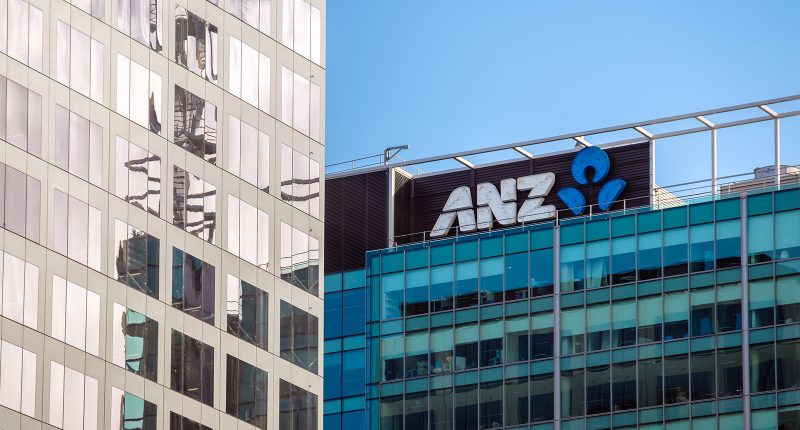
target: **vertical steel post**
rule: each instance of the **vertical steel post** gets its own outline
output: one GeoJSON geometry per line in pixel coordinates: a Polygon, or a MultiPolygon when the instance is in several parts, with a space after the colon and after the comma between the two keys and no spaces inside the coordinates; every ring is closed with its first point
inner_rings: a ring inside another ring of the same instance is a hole
{"type": "Polygon", "coordinates": [[[711,185],[712,189],[711,194],[712,198],[717,196],[717,130],[713,128],[711,130],[711,185]]]}
{"type": "Polygon", "coordinates": [[[395,168],[389,168],[387,174],[388,174],[387,211],[387,246],[391,248],[394,246],[394,220],[395,204],[394,206],[395,198],[395,174],[396,176],[395,168]]]}
{"type": "Polygon", "coordinates": [[[741,292],[742,302],[742,366],[744,430],[750,430],[751,426],[750,413],[750,359],[749,336],[749,283],[747,265],[748,261],[747,212],[747,197],[746,193],[741,193],[740,198],[741,226],[740,231],[741,237],[740,241],[741,251],[740,263],[741,267],[741,282],[742,288],[741,292]]]}
{"type": "Polygon", "coordinates": [[[776,118],[774,121],[774,150],[775,172],[776,177],[775,182],[778,187],[781,181],[781,171],[780,142],[780,119],[776,118]]]}
{"type": "Polygon", "coordinates": [[[553,350],[554,354],[553,362],[554,400],[554,430],[560,430],[561,418],[560,359],[561,355],[560,340],[560,295],[561,291],[560,282],[560,226],[556,223],[553,228],[554,264],[553,271],[554,287],[553,307],[554,327],[554,346],[553,350]]]}
{"type": "Polygon", "coordinates": [[[655,148],[656,143],[655,139],[651,139],[650,142],[650,190],[649,190],[651,198],[650,199],[650,205],[655,206],[657,202],[656,197],[656,146],[655,148]]]}

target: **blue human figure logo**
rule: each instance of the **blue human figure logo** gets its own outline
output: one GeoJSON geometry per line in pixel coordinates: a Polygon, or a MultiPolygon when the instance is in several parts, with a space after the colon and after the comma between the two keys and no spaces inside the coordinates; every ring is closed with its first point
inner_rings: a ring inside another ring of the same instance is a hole
{"type": "MultiPolygon", "coordinates": [[[[578,183],[584,185],[601,183],[609,174],[611,164],[608,156],[601,148],[591,146],[581,149],[573,159],[571,167],[572,176],[578,183]],[[591,178],[587,178],[588,169],[592,167],[594,171],[591,178]]],[[[619,179],[611,179],[603,185],[598,194],[598,207],[603,211],[609,210],[612,205],[627,185],[626,181],[619,179]]],[[[581,215],[586,207],[586,198],[580,191],[571,187],[560,189],[557,194],[560,198],[575,215],[581,215]]]]}

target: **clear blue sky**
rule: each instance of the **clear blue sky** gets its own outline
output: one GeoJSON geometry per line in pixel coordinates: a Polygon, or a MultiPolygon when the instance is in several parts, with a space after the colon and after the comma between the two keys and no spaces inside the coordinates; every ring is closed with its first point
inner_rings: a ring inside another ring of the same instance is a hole
{"type": "MultiPolygon", "coordinates": [[[[405,0],[329,0],[327,6],[327,163],[381,153],[386,146],[405,144],[412,146],[403,156],[415,158],[608,126],[800,93],[800,1],[663,1],[405,0]]],[[[772,158],[764,148],[755,149],[751,142],[771,143],[771,124],[748,128],[744,137],[729,138],[720,133],[720,175],[749,170],[754,164],[769,164],[772,158]]],[[[800,162],[800,118],[784,124],[784,161],[800,162]]],[[[665,164],[686,156],[685,148],[705,138],[693,138],[676,147],[684,150],[662,156],[665,164]]],[[[693,178],[690,174],[675,174],[658,180],[674,183],[693,178]]],[[[705,168],[708,164],[701,155],[690,160],[705,168]]]]}

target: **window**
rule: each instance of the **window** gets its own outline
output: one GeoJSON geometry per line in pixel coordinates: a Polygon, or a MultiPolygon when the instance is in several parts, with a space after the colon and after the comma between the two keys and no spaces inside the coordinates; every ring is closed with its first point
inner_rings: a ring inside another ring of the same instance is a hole
{"type": "Polygon", "coordinates": [[[228,161],[228,171],[263,190],[269,192],[269,135],[234,116],[228,115],[228,153],[226,157],[228,161]]]}
{"type": "Polygon", "coordinates": [[[749,290],[750,324],[751,328],[765,326],[774,324],[775,318],[774,314],[775,298],[775,284],[771,273],[765,277],[759,276],[754,278],[753,268],[751,268],[749,290]]]}
{"type": "Polygon", "coordinates": [[[428,305],[429,301],[428,296],[428,269],[407,270],[405,277],[405,302],[402,311],[405,316],[410,316],[424,314],[428,313],[428,305]]]}
{"type": "Polygon", "coordinates": [[[103,20],[105,15],[104,11],[105,9],[105,0],[70,0],[68,2],[83,11],[87,13],[100,20],[103,20]]]}
{"type": "Polygon", "coordinates": [[[271,99],[270,95],[271,79],[271,59],[256,49],[231,36],[230,41],[230,63],[229,92],[265,112],[270,113],[271,99]]]}
{"type": "Polygon", "coordinates": [[[689,361],[687,353],[682,355],[668,356],[664,358],[665,403],[667,404],[684,402],[689,401],[689,361]]]}
{"type": "Polygon", "coordinates": [[[52,322],[51,333],[54,338],[94,355],[99,356],[100,296],[58,276],[53,274],[52,322]]]}
{"type": "Polygon", "coordinates": [[[611,403],[610,366],[604,365],[602,366],[590,367],[586,369],[586,414],[590,415],[609,412],[611,403]]]}
{"type": "Polygon", "coordinates": [[[716,397],[716,380],[715,355],[713,350],[707,350],[709,351],[692,352],[691,357],[691,395],[692,401],[707,399],[716,397]]]}
{"type": "Polygon", "coordinates": [[[125,430],[129,429],[144,430],[157,430],[157,406],[153,403],[147,401],[139,397],[112,386],[111,397],[111,430],[125,430]]]}
{"type": "Polygon", "coordinates": [[[175,90],[174,125],[174,143],[191,153],[211,163],[216,165],[217,151],[217,107],[192,93],[176,85],[175,90]]]}
{"type": "Polygon", "coordinates": [[[658,232],[645,233],[638,235],[638,270],[639,280],[646,280],[661,277],[662,273],[661,269],[662,265],[661,257],[662,249],[662,234],[659,230],[658,232]]]}
{"type": "Polygon", "coordinates": [[[797,359],[800,355],[800,339],[796,339],[779,340],[776,345],[776,361],[778,389],[791,389],[800,387],[800,365],[797,359]]]}
{"type": "Polygon", "coordinates": [[[688,270],[687,266],[688,260],[688,232],[687,228],[677,228],[663,231],[663,246],[664,244],[663,254],[664,276],[669,276],[685,274],[688,270]]]}
{"type": "Polygon", "coordinates": [[[553,294],[553,265],[553,248],[547,248],[549,249],[535,250],[530,251],[531,283],[531,297],[553,294]]]}
{"type": "MultiPolygon", "coordinates": [[[[444,388],[430,391],[429,411],[430,427],[431,430],[445,430],[453,428],[453,388],[444,388]]],[[[348,423],[343,418],[343,424],[342,428],[352,428],[344,426],[348,423]]],[[[327,428],[327,423],[325,427],[327,428]]]]}
{"type": "MultiPolygon", "coordinates": [[[[479,268],[480,278],[479,282],[480,288],[480,300],[481,304],[489,304],[503,301],[503,261],[502,257],[493,257],[491,258],[484,258],[479,260],[479,268]]],[[[408,298],[408,289],[406,292],[408,298]]]]}
{"type": "Polygon", "coordinates": [[[213,430],[209,427],[201,424],[195,421],[188,418],[182,416],[170,410],[170,423],[169,430],[213,430]]]}
{"type": "Polygon", "coordinates": [[[530,421],[535,422],[548,421],[553,419],[554,403],[554,394],[553,373],[548,374],[539,374],[531,376],[530,385],[530,421]]]}
{"type": "Polygon", "coordinates": [[[563,355],[567,355],[584,352],[584,347],[585,317],[583,308],[565,310],[561,312],[561,351],[563,355]]]}
{"type": "Polygon", "coordinates": [[[268,421],[267,416],[268,376],[267,372],[237,358],[227,354],[226,373],[226,390],[227,394],[226,409],[227,413],[262,430],[267,430],[268,421]]]}
{"type": "Polygon", "coordinates": [[[741,347],[731,347],[733,348],[717,349],[717,366],[718,388],[718,394],[720,397],[741,395],[743,387],[742,368],[742,352],[741,347]]]}
{"type": "Polygon", "coordinates": [[[54,193],[54,250],[68,257],[95,270],[100,270],[101,254],[101,214],[100,210],[56,189],[54,193]]]}
{"type": "Polygon", "coordinates": [[[280,390],[280,401],[279,430],[314,430],[318,428],[317,421],[317,396],[295,385],[281,379],[279,388],[280,390]]]}
{"type": "Polygon", "coordinates": [[[56,31],[57,35],[56,46],[56,78],[58,82],[99,103],[104,103],[104,47],[102,43],[58,20],[56,31]]]}
{"type": "Polygon", "coordinates": [[[691,254],[690,266],[691,272],[696,272],[710,270],[714,269],[714,224],[691,225],[689,234],[690,238],[690,256],[691,254]]]}
{"type": "MultiPolygon", "coordinates": [[[[462,261],[455,264],[455,281],[456,307],[459,308],[478,306],[478,269],[478,261],[462,261]]],[[[402,296],[402,289],[398,292],[402,296]]]]}
{"type": "Polygon", "coordinates": [[[430,267],[430,312],[453,310],[453,287],[454,277],[452,264],[430,267]]]}
{"type": "Polygon", "coordinates": [[[55,118],[55,165],[85,180],[98,187],[102,187],[103,161],[103,129],[98,125],[68,110],[60,105],[56,105],[55,118]]]}
{"type": "Polygon", "coordinates": [[[653,296],[640,299],[638,303],[638,334],[640,343],[648,343],[662,340],[663,304],[663,300],[662,296],[653,296]]]}
{"type": "MultiPolygon", "coordinates": [[[[502,427],[503,423],[503,385],[502,381],[492,381],[480,383],[479,428],[483,429],[496,428],[502,427]]],[[[415,426],[411,428],[420,428],[420,426],[415,426]]],[[[423,406],[423,411],[427,410],[423,406]]],[[[406,401],[408,404],[408,397],[406,401]]]]}
{"type": "Polygon", "coordinates": [[[281,358],[312,372],[317,374],[318,368],[318,318],[282,300],[280,306],[281,315],[280,322],[280,338],[281,358]]]}
{"type": "Polygon", "coordinates": [[[748,247],[749,263],[753,264],[763,262],[772,261],[773,257],[774,239],[774,223],[772,213],[764,215],[749,217],[747,229],[748,235],[748,247]]]}
{"type": "MultiPolygon", "coordinates": [[[[387,336],[380,339],[380,349],[383,373],[383,381],[388,381],[403,378],[403,365],[404,343],[402,336],[387,336]]],[[[477,343],[475,350],[477,356],[477,343]]]]}
{"type": "Polygon", "coordinates": [[[0,197],[0,220],[5,229],[38,242],[40,235],[40,227],[41,185],[39,181],[13,168],[0,163],[0,189],[2,193],[0,197]]]}
{"type": "Polygon", "coordinates": [[[123,33],[142,44],[157,52],[162,51],[162,6],[159,0],[118,0],[117,11],[117,28],[123,33]]]}
{"type": "Polygon", "coordinates": [[[554,318],[552,313],[535,314],[531,318],[532,329],[531,332],[531,346],[532,350],[531,355],[532,359],[548,358],[553,356],[553,334],[554,318]]]}
{"type": "Polygon", "coordinates": [[[662,360],[659,354],[659,357],[646,358],[640,359],[638,371],[639,377],[639,406],[644,407],[661,405],[663,402],[663,379],[662,360]]]}
{"type": "Polygon", "coordinates": [[[561,265],[560,269],[561,285],[561,291],[566,292],[580,290],[584,289],[584,245],[580,243],[576,245],[561,246],[561,265]]]}
{"type": "Polygon", "coordinates": [[[479,360],[478,326],[474,324],[455,327],[455,357],[454,370],[458,371],[468,369],[477,368],[479,360]]]}
{"type": "Polygon", "coordinates": [[[157,380],[158,350],[158,322],[140,313],[116,303],[114,303],[112,331],[113,329],[113,349],[112,362],[118,366],[153,381],[157,380]]]}
{"type": "Polygon", "coordinates": [[[303,212],[319,218],[319,195],[320,167],[319,163],[292,149],[286,145],[282,145],[281,162],[281,198],[303,212]]]}
{"type": "Polygon", "coordinates": [[[283,6],[281,42],[288,47],[304,57],[309,59],[317,64],[321,64],[321,53],[322,33],[321,24],[322,20],[321,15],[321,11],[304,0],[283,0],[283,6]]]}
{"type": "Polygon", "coordinates": [[[161,119],[162,115],[161,108],[161,76],[151,71],[146,67],[118,53],[117,58],[117,101],[116,112],[123,116],[155,133],[161,133],[161,119]]]}
{"type": "Polygon", "coordinates": [[[781,260],[800,256],[800,210],[794,210],[792,211],[781,212],[775,214],[775,258],[781,260]]]}
{"type": "Polygon", "coordinates": [[[50,365],[49,424],[66,430],[75,429],[98,429],[98,411],[99,389],[98,380],[51,360],[50,365]]]}
{"type": "Polygon", "coordinates": [[[172,306],[184,312],[209,324],[214,325],[214,313],[215,305],[214,301],[215,287],[215,267],[173,246],[172,259],[172,306]]]}
{"type": "Polygon", "coordinates": [[[405,364],[406,368],[405,373],[406,378],[411,378],[428,375],[430,368],[428,359],[429,357],[429,337],[427,332],[416,332],[411,334],[407,334],[405,338],[405,364]]]}
{"type": "Polygon", "coordinates": [[[269,269],[269,214],[229,194],[228,199],[228,251],[250,263],[264,270],[269,269]]]}
{"type": "Polygon", "coordinates": [[[316,141],[320,141],[321,115],[321,91],[319,86],[282,65],[281,72],[281,118],[283,122],[290,125],[300,132],[309,136],[316,141]]]}
{"type": "MultiPolygon", "coordinates": [[[[608,303],[590,306],[586,308],[587,344],[587,351],[594,351],[606,349],[610,348],[611,312],[611,308],[608,303]]],[[[615,328],[614,333],[615,344],[617,340],[617,331],[615,328]]],[[[618,305],[615,303],[615,311],[618,305]]],[[[614,316],[617,316],[616,311],[614,316]]]]}
{"type": "Polygon", "coordinates": [[[581,368],[578,369],[566,370],[561,370],[561,409],[562,417],[575,417],[584,415],[584,370],[581,368]]]}
{"type": "Polygon", "coordinates": [[[605,240],[601,241],[588,242],[586,245],[586,288],[599,288],[610,284],[610,271],[609,242],[605,240]]]}
{"type": "Polygon", "coordinates": [[[39,268],[36,266],[10,254],[0,251],[0,269],[2,273],[0,288],[2,288],[1,307],[3,316],[34,329],[38,328],[37,323],[39,276],[39,268]]]}
{"type": "Polygon", "coordinates": [[[115,279],[154,298],[159,298],[159,274],[160,248],[159,239],[127,224],[119,220],[115,220],[115,239],[114,250],[115,254],[114,275],[115,279]]]}
{"type": "Polygon", "coordinates": [[[629,361],[631,362],[613,363],[612,373],[613,377],[612,383],[613,403],[613,411],[618,411],[622,410],[635,409],[637,405],[636,400],[637,391],[636,372],[636,361],[629,361]]]}
{"type": "Polygon", "coordinates": [[[268,293],[228,273],[227,278],[227,298],[226,302],[227,332],[236,336],[265,350],[268,350],[268,324],[269,318],[268,293]]]}
{"type": "Polygon", "coordinates": [[[741,283],[736,283],[726,284],[717,286],[716,308],[717,326],[718,332],[727,332],[741,329],[741,283]]]}
{"type": "Polygon", "coordinates": [[[683,292],[669,294],[664,296],[664,308],[665,312],[664,321],[664,340],[670,340],[683,338],[688,336],[689,328],[688,322],[689,316],[689,308],[688,293],[683,292]]]}
{"type": "Polygon", "coordinates": [[[281,279],[316,296],[319,294],[319,244],[318,240],[291,226],[282,222],[281,227],[281,279]]]}
{"type": "Polygon", "coordinates": [[[29,416],[33,417],[35,413],[36,401],[36,391],[37,383],[36,379],[37,357],[35,353],[8,342],[0,341],[0,405],[29,416]]]}
{"type": "Polygon", "coordinates": [[[10,79],[0,75],[0,138],[17,147],[39,157],[42,155],[42,132],[43,128],[42,117],[42,99],[40,95],[31,91],[10,79]]]}
{"type": "Polygon", "coordinates": [[[770,341],[766,343],[751,344],[750,349],[750,386],[752,392],[773,391],[776,387],[775,374],[776,376],[775,361],[775,351],[773,342],[770,341]]]}
{"type": "Polygon", "coordinates": [[[526,317],[521,317],[517,318],[509,318],[505,320],[505,326],[506,362],[511,363],[528,360],[530,350],[529,343],[528,326],[531,320],[526,317]]]}
{"type": "Polygon", "coordinates": [[[212,244],[216,244],[216,187],[196,176],[177,166],[173,166],[173,224],[178,227],[212,244]]]}
{"type": "Polygon", "coordinates": [[[118,136],[116,136],[116,159],[115,170],[116,174],[115,189],[115,194],[126,201],[155,215],[160,215],[161,179],[161,158],[138,146],[118,136]]]}
{"type": "Polygon", "coordinates": [[[211,82],[217,84],[219,70],[217,65],[218,49],[218,28],[215,26],[180,6],[176,5],[175,12],[175,30],[176,44],[175,59],[177,63],[190,71],[211,82]]]}
{"type": "Polygon", "coordinates": [[[42,72],[42,64],[43,14],[41,10],[21,0],[0,0],[0,52],[38,71],[42,72]]]}
{"type": "MultiPolygon", "coordinates": [[[[479,417],[478,406],[478,384],[455,387],[454,403],[455,409],[455,429],[473,429],[478,428],[479,417]]],[[[391,403],[389,403],[385,414],[387,418],[383,418],[382,424],[394,424],[393,426],[389,425],[382,425],[381,428],[388,428],[397,429],[402,428],[402,421],[403,417],[402,410],[392,413],[391,408],[391,403]]],[[[381,415],[384,416],[384,406],[382,403],[381,408],[381,415]]],[[[402,399],[397,403],[402,404],[402,399]]]]}
{"type": "Polygon", "coordinates": [[[171,368],[170,388],[207,405],[213,406],[214,386],[214,348],[173,329],[171,337],[171,368]]]}
{"type": "Polygon", "coordinates": [[[636,256],[635,247],[636,245],[635,236],[627,236],[625,237],[615,237],[612,241],[612,284],[618,284],[636,281],[636,256]]]}
{"type": "MultiPolygon", "coordinates": [[[[272,4],[272,0],[237,0],[229,3],[229,12],[249,25],[259,30],[263,33],[271,36],[271,26],[272,4]]],[[[217,0],[209,0],[216,4],[217,0]]]]}
{"type": "MultiPolygon", "coordinates": [[[[778,276],[776,280],[776,285],[777,295],[776,293],[777,307],[776,318],[778,324],[786,324],[800,322],[800,275],[796,274],[800,272],[799,261],[794,261],[791,273],[794,274],[778,276]]],[[[782,263],[787,266],[791,263],[782,263]]]]}

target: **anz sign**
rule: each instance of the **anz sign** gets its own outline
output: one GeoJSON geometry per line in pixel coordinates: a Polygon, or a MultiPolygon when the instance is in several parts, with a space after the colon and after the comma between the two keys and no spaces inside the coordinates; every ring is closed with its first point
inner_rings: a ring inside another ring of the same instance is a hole
{"type": "MultiPolygon", "coordinates": [[[[458,218],[459,230],[464,233],[490,229],[495,221],[502,226],[512,226],[518,223],[528,223],[556,218],[556,209],[555,205],[543,205],[544,199],[551,191],[555,182],[555,173],[550,172],[516,178],[502,179],[499,191],[492,183],[479,183],[476,190],[477,208],[473,205],[471,189],[466,186],[459,187],[451,192],[430,234],[431,237],[445,237],[451,229],[458,218]],[[517,199],[517,191],[528,191],[527,197],[518,208],[517,199]]],[[[579,151],[573,159],[571,167],[572,176],[581,185],[602,184],[598,197],[597,205],[601,211],[607,211],[617,199],[627,185],[623,179],[605,180],[609,173],[611,165],[608,155],[599,147],[586,147],[579,151]],[[591,178],[587,177],[590,167],[593,171],[591,178]]],[[[561,189],[557,192],[558,196],[574,215],[581,215],[587,206],[586,197],[579,190],[570,187],[561,189]]]]}

